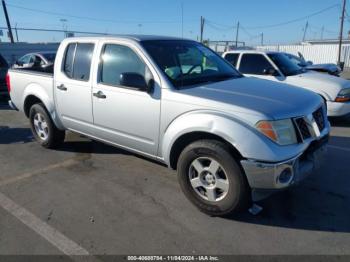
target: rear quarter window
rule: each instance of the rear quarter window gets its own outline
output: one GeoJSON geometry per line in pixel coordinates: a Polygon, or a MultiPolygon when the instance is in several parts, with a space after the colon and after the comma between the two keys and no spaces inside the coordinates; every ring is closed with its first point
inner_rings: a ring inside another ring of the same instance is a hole
{"type": "Polygon", "coordinates": [[[237,66],[237,61],[238,63],[239,54],[237,53],[232,54],[234,53],[230,54],[226,54],[224,58],[235,67],[237,66]]]}

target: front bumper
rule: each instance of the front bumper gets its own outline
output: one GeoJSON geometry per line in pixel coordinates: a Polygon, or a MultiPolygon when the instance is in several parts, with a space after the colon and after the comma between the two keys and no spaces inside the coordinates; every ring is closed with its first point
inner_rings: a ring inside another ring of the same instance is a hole
{"type": "Polygon", "coordinates": [[[333,117],[340,117],[350,115],[350,102],[340,103],[342,102],[337,102],[327,101],[327,112],[328,116],[333,117]]]}
{"type": "Polygon", "coordinates": [[[277,190],[286,188],[298,183],[317,170],[320,166],[327,150],[328,135],[320,140],[312,142],[306,151],[292,159],[277,163],[268,163],[246,160],[241,161],[244,170],[251,188],[261,190],[277,190]]]}

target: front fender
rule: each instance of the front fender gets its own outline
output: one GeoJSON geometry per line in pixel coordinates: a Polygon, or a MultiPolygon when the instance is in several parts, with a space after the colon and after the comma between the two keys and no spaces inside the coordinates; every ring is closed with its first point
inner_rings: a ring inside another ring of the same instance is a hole
{"type": "Polygon", "coordinates": [[[53,121],[57,128],[63,130],[65,129],[57,114],[54,102],[54,100],[53,96],[49,96],[47,90],[40,85],[33,83],[28,85],[25,89],[23,93],[22,101],[23,109],[25,104],[26,99],[30,96],[34,96],[41,100],[45,106],[53,121]]]}
{"type": "Polygon", "coordinates": [[[190,112],[180,116],[173,121],[171,123],[165,131],[161,145],[161,152],[165,162],[169,165],[171,150],[177,139],[186,134],[194,132],[204,132],[216,135],[220,137],[235,147],[244,158],[260,161],[271,162],[279,162],[294,157],[307,148],[306,145],[301,144],[288,146],[280,146],[270,140],[259,132],[253,127],[247,124],[240,119],[231,116],[221,112],[196,111],[194,112],[190,112]]]}

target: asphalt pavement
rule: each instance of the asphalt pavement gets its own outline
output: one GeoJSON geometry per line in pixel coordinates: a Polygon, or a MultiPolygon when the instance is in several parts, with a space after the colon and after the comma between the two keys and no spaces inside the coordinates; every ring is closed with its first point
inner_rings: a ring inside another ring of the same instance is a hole
{"type": "Polygon", "coordinates": [[[222,254],[350,254],[350,120],[341,120],[331,121],[333,125],[328,153],[322,169],[299,186],[273,196],[259,203],[264,209],[259,215],[253,216],[247,211],[229,219],[210,217],[201,213],[185,198],[178,185],[175,172],[154,162],[116,148],[93,141],[76,134],[69,133],[65,144],[57,150],[47,150],[41,147],[34,141],[28,125],[28,120],[20,113],[10,110],[3,101],[0,110],[0,254],[36,254],[47,255],[76,254],[80,255],[89,254],[222,254]]]}

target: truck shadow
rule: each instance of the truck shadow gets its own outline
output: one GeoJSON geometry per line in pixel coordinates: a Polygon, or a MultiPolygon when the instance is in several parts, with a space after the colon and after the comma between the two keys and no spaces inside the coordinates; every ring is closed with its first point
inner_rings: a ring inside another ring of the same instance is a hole
{"type": "Polygon", "coordinates": [[[342,118],[329,118],[329,120],[331,124],[331,126],[338,127],[350,127],[350,117],[344,118],[344,117],[342,118]]]}
{"type": "Polygon", "coordinates": [[[11,128],[7,126],[0,126],[0,144],[6,144],[23,143],[27,143],[33,141],[32,131],[28,128],[11,128]]]}
{"type": "Polygon", "coordinates": [[[349,169],[350,155],[349,151],[342,150],[338,148],[331,148],[336,143],[342,144],[345,149],[349,147],[343,145],[350,145],[350,138],[344,137],[332,137],[328,154],[323,164],[322,169],[310,177],[297,187],[275,194],[257,204],[264,208],[262,212],[256,216],[254,216],[247,212],[239,214],[232,218],[237,221],[249,223],[269,226],[308,230],[334,232],[339,232],[350,233],[350,181],[349,177],[350,173],[349,169]]]}
{"type": "Polygon", "coordinates": [[[103,143],[91,140],[85,140],[83,141],[65,141],[62,145],[55,149],[56,151],[60,151],[78,153],[100,154],[120,154],[131,155],[128,152],[115,147],[104,144],[103,143]]]}
{"type": "Polygon", "coordinates": [[[0,110],[9,110],[10,108],[8,104],[8,100],[10,100],[6,97],[1,97],[0,95],[0,110]]]}

